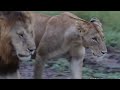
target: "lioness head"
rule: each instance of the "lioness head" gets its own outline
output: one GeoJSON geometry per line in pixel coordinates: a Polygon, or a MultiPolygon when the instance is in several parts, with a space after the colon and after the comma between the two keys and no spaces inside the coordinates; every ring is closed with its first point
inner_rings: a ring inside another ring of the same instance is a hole
{"type": "Polygon", "coordinates": [[[91,49],[94,56],[98,56],[99,57],[105,54],[106,52],[107,54],[107,51],[104,39],[104,35],[102,25],[100,21],[96,18],[93,18],[89,21],[91,22],[86,23],[82,23],[81,27],[83,28],[81,30],[80,28],[81,35],[83,35],[82,39],[83,37],[83,42],[84,46],[89,47],[91,49]]]}
{"type": "MultiPolygon", "coordinates": [[[[10,26],[9,30],[6,29],[6,32],[10,34],[6,34],[6,37],[9,36],[11,46],[13,49],[13,50],[17,56],[20,60],[29,60],[31,59],[31,55],[35,52],[36,46],[35,48],[34,37],[33,31],[31,18],[28,12],[16,11],[2,11],[4,12],[0,12],[1,20],[6,22],[6,26],[8,27],[10,26]]],[[[0,32],[5,32],[5,29],[4,31],[0,30],[2,31],[0,32]]]]}

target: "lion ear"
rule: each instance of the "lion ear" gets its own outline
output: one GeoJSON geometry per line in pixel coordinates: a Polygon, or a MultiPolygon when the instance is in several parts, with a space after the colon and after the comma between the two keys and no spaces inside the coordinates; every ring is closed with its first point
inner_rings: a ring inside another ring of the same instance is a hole
{"type": "Polygon", "coordinates": [[[92,18],[91,18],[90,22],[91,22],[101,27],[102,27],[102,24],[98,18],[94,17],[92,18]]]}

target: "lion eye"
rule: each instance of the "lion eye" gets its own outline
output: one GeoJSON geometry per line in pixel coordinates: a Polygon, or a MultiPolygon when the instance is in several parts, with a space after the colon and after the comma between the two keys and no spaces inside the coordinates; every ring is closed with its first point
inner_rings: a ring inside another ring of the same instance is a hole
{"type": "Polygon", "coordinates": [[[23,34],[19,34],[20,38],[23,38],[23,34]]]}
{"type": "Polygon", "coordinates": [[[24,34],[25,33],[21,31],[17,31],[18,36],[21,38],[23,38],[24,34]]]}

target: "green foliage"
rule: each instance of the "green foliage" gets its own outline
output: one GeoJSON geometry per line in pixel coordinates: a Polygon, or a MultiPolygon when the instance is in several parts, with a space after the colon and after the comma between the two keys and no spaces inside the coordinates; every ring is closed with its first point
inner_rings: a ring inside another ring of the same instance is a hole
{"type": "Polygon", "coordinates": [[[106,73],[98,70],[94,70],[87,67],[84,67],[83,72],[83,78],[86,79],[119,79],[120,77],[120,73],[118,72],[117,72],[111,73],[113,72],[109,73],[106,73]]]}
{"type": "Polygon", "coordinates": [[[112,28],[107,27],[105,28],[109,30],[110,31],[105,31],[106,43],[108,46],[119,47],[120,47],[120,32],[116,31],[118,30],[114,31],[113,32],[112,28]]]}
{"type": "Polygon", "coordinates": [[[56,62],[56,64],[53,64],[51,68],[52,69],[53,69],[59,72],[68,71],[69,67],[69,64],[65,58],[59,58],[56,62]]]}
{"type": "MultiPolygon", "coordinates": [[[[109,73],[105,72],[102,70],[95,70],[87,66],[85,67],[83,67],[83,79],[119,79],[120,77],[120,73],[118,72],[111,73],[113,72],[110,73],[109,71],[109,73]]],[[[54,62],[54,65],[53,63],[51,67],[50,67],[53,71],[58,72],[59,72],[59,76],[61,73],[61,76],[64,72],[64,75],[68,73],[70,73],[70,66],[69,68],[70,65],[68,61],[64,58],[60,58],[54,62]]]]}

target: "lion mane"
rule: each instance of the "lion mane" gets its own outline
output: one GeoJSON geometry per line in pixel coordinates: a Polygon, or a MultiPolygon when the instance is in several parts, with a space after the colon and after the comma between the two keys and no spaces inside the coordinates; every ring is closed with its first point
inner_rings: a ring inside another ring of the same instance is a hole
{"type": "Polygon", "coordinates": [[[16,71],[19,67],[19,60],[14,52],[14,49],[11,43],[11,40],[9,34],[10,32],[12,27],[15,27],[13,26],[17,23],[15,22],[20,22],[24,24],[26,24],[31,21],[31,17],[30,19],[29,14],[28,12],[20,11],[0,11],[0,74],[3,75],[1,74],[6,74],[16,72],[16,71]]]}

